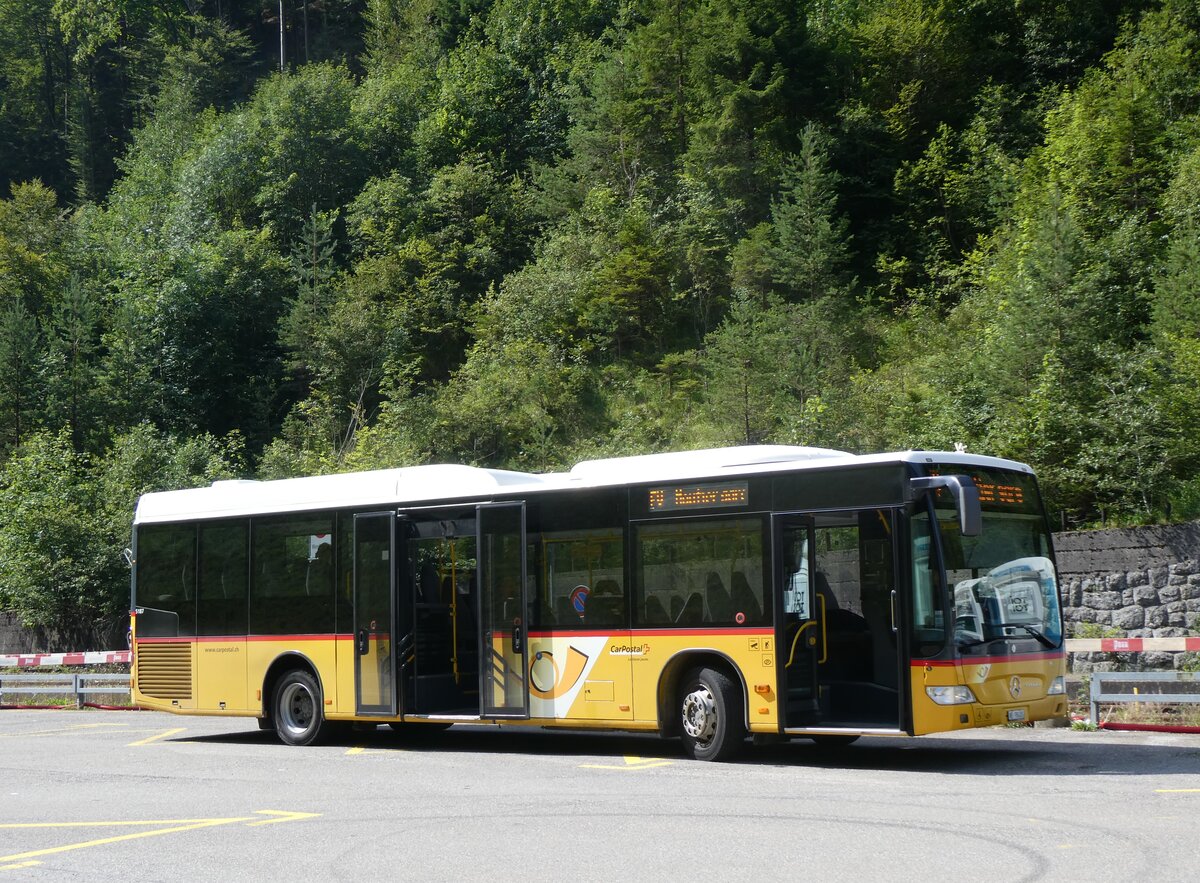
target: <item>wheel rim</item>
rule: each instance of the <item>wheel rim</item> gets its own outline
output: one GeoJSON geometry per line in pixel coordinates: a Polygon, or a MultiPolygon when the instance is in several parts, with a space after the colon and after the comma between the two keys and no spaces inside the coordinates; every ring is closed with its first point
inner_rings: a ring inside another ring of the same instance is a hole
{"type": "Polygon", "coordinates": [[[714,698],[709,689],[701,685],[684,697],[682,707],[682,725],[685,732],[698,745],[706,745],[712,741],[716,728],[716,707],[714,698]]]}
{"type": "Polygon", "coordinates": [[[286,686],[281,696],[280,707],[281,722],[286,730],[294,734],[302,734],[310,728],[314,720],[315,706],[312,694],[301,684],[292,683],[286,686]]]}

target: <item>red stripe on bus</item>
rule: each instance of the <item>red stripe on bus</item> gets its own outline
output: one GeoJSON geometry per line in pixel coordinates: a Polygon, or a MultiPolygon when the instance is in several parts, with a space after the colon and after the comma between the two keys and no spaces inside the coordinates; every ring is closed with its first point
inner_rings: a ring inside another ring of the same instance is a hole
{"type": "Polygon", "coordinates": [[[746,628],[719,628],[656,629],[644,629],[636,628],[631,631],[637,635],[642,636],[659,637],[684,636],[704,636],[708,635],[725,636],[737,635],[748,636],[774,636],[775,632],[773,628],[768,627],[746,628]]]}
{"type": "Polygon", "coordinates": [[[349,633],[339,634],[302,634],[215,636],[161,637],[138,637],[136,641],[143,644],[162,643],[199,643],[218,642],[225,643],[239,641],[274,642],[307,641],[350,640],[354,636],[349,633]]]}
{"type": "Polygon", "coordinates": [[[712,628],[658,629],[635,628],[631,629],[614,626],[608,629],[590,630],[538,630],[529,632],[529,638],[546,638],[605,637],[622,634],[631,634],[641,637],[705,636],[726,636],[733,635],[774,637],[774,629],[769,627],[743,628],[716,627],[712,628]]]}

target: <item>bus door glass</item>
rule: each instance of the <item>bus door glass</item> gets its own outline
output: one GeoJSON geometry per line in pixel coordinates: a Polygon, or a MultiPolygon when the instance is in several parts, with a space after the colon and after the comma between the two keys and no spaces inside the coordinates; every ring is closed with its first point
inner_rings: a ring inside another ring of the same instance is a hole
{"type": "Polygon", "coordinates": [[[777,644],[782,650],[781,693],[786,698],[785,721],[802,720],[812,717],[818,707],[817,667],[824,658],[824,612],[823,599],[815,596],[812,578],[811,556],[814,548],[812,519],[800,516],[784,516],[775,518],[775,547],[777,551],[776,577],[782,589],[781,620],[777,644]]]}
{"type": "Polygon", "coordinates": [[[895,514],[887,508],[783,517],[779,542],[784,610],[783,629],[787,689],[786,728],[898,729],[901,721],[901,647],[897,630],[901,615],[895,564],[895,514]],[[808,667],[815,664],[815,696],[808,667]]]}
{"type": "Polygon", "coordinates": [[[397,711],[396,662],[394,627],[395,592],[395,554],[393,529],[394,517],[392,512],[355,515],[354,520],[353,588],[354,610],[356,708],[358,714],[396,715],[397,711]]]}
{"type": "Polygon", "coordinates": [[[478,507],[479,598],[481,627],[480,662],[480,715],[488,717],[529,717],[529,695],[526,657],[527,609],[525,510],[523,503],[482,505],[478,507]]]}

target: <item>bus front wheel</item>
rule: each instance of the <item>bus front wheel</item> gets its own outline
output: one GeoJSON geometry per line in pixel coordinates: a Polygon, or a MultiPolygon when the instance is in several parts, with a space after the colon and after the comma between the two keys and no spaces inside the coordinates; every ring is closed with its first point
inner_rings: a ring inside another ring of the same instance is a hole
{"type": "Polygon", "coordinates": [[[679,708],[682,741],[686,752],[696,760],[716,761],[730,759],[742,746],[746,734],[738,688],[724,672],[711,668],[698,668],[689,673],[681,684],[679,708]]]}
{"type": "Polygon", "coordinates": [[[326,730],[327,724],[324,717],[321,690],[316,680],[310,673],[300,670],[291,670],[285,674],[279,683],[275,692],[274,719],[276,732],[281,740],[287,744],[301,746],[313,744],[319,740],[326,730]]]}

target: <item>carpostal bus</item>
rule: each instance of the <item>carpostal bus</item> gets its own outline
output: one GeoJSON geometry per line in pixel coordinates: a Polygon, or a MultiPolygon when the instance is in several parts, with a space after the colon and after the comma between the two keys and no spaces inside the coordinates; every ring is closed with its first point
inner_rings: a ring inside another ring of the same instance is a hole
{"type": "Polygon", "coordinates": [[[220,481],[207,488],[146,494],[136,508],[132,614],[133,698],[141,706],[187,714],[248,716],[292,745],[312,744],[343,722],[431,728],[461,722],[646,731],[679,737],[690,757],[711,760],[729,758],[750,736],[848,743],[862,735],[914,735],[1065,716],[1063,633],[1051,538],[1034,474],[1021,463],[961,453],[908,452],[862,456],[802,447],[751,446],[583,462],[563,474],[528,474],[455,465],[436,465],[277,481],[220,481]]]}

